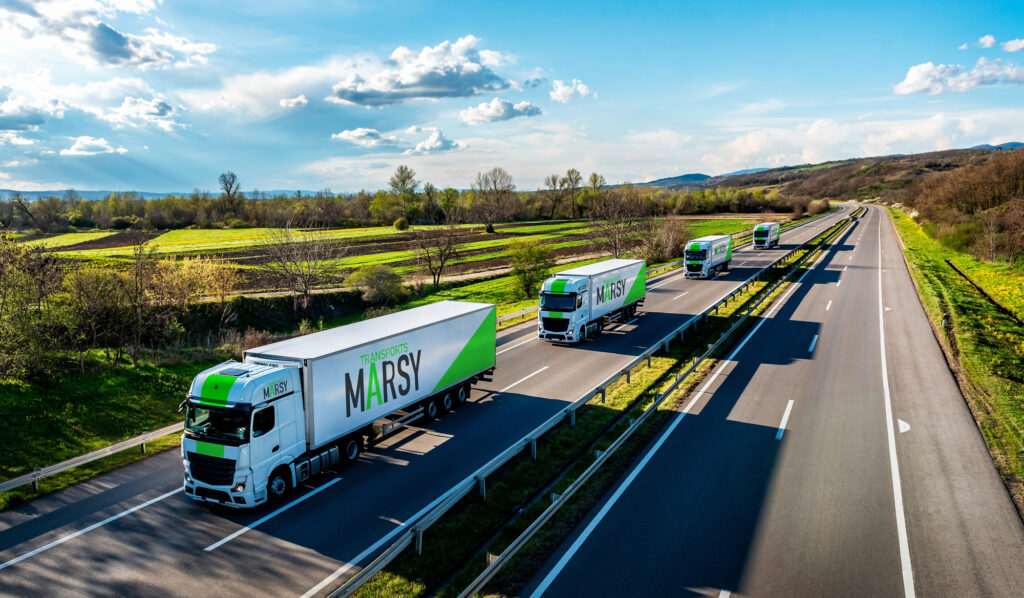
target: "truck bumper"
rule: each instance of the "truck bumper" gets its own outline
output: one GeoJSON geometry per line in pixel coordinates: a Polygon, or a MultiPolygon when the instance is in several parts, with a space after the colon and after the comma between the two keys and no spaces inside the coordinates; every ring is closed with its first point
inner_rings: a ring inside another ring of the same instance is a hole
{"type": "Polygon", "coordinates": [[[245,489],[240,492],[235,491],[235,487],[214,486],[186,478],[184,482],[184,491],[187,496],[197,501],[221,505],[236,508],[251,508],[267,501],[264,489],[262,497],[258,497],[255,493],[251,483],[246,483],[245,489]]]}
{"type": "Polygon", "coordinates": [[[542,330],[538,332],[538,339],[554,342],[573,343],[578,343],[580,339],[574,338],[574,334],[570,331],[562,332],[563,333],[547,332],[542,330]]]}

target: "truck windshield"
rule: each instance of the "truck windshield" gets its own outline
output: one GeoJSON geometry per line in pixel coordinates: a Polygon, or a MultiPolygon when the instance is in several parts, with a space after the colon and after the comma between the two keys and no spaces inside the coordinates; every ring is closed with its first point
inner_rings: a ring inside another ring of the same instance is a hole
{"type": "Polygon", "coordinates": [[[755,230],[753,234],[754,238],[764,238],[768,236],[768,230],[764,229],[760,230],[755,230]]]}
{"type": "Polygon", "coordinates": [[[243,442],[247,440],[250,415],[249,411],[245,409],[233,409],[214,407],[207,407],[189,404],[187,408],[185,422],[185,430],[192,435],[200,437],[238,442],[243,442]]]}
{"type": "Polygon", "coordinates": [[[707,254],[705,250],[701,250],[697,251],[685,251],[685,259],[688,260],[702,261],[706,259],[707,254]]]}
{"type": "Polygon", "coordinates": [[[576,294],[560,295],[541,293],[540,300],[540,307],[542,310],[557,311],[574,311],[576,307],[576,294]]]}

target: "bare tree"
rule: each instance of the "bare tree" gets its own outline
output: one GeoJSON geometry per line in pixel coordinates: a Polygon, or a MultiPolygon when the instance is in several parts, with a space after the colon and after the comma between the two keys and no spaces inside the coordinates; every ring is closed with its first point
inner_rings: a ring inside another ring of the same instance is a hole
{"type": "Polygon", "coordinates": [[[222,190],[225,205],[228,209],[236,214],[243,205],[244,199],[240,194],[240,185],[236,174],[231,171],[220,174],[218,180],[222,190]]]}
{"type": "Polygon", "coordinates": [[[554,219],[556,211],[564,196],[564,190],[562,187],[560,179],[557,174],[547,175],[544,181],[546,196],[550,206],[550,219],[554,219]]]}
{"type": "Polygon", "coordinates": [[[604,193],[593,199],[590,209],[590,215],[595,243],[614,257],[619,258],[632,248],[650,228],[651,220],[646,202],[632,185],[626,184],[610,192],[604,193]]]}
{"type": "Polygon", "coordinates": [[[489,171],[478,173],[476,180],[472,186],[474,197],[472,206],[475,216],[486,226],[487,233],[494,233],[494,224],[505,219],[509,213],[514,196],[515,186],[511,175],[498,166],[489,171]]]}
{"type": "Polygon", "coordinates": [[[1000,229],[999,214],[994,210],[988,210],[982,214],[981,219],[982,223],[981,238],[979,243],[982,255],[982,258],[990,262],[994,262],[999,240],[1000,229]]]}
{"type": "Polygon", "coordinates": [[[141,357],[144,333],[150,325],[149,318],[152,304],[154,300],[153,285],[157,264],[156,251],[154,247],[146,247],[142,240],[132,247],[132,263],[127,273],[127,279],[125,287],[125,296],[131,315],[128,328],[128,348],[133,366],[137,366],[141,357]]]}
{"type": "Polygon", "coordinates": [[[11,200],[15,208],[22,212],[31,221],[33,225],[39,228],[39,223],[30,208],[27,201],[21,193],[16,192],[11,196],[11,200]]]}
{"type": "Polygon", "coordinates": [[[588,187],[591,192],[598,194],[600,194],[606,184],[605,177],[595,172],[589,176],[588,183],[588,187]]]}
{"type": "Polygon", "coordinates": [[[457,213],[450,214],[445,225],[433,229],[423,230],[416,233],[414,237],[417,248],[417,255],[420,261],[431,274],[434,288],[438,287],[444,268],[458,253],[458,239],[461,231],[458,225],[460,220],[457,213]]]}
{"type": "Polygon", "coordinates": [[[285,227],[273,230],[261,245],[261,252],[266,256],[267,262],[262,265],[263,269],[280,277],[295,295],[297,301],[300,296],[303,309],[308,306],[310,293],[317,286],[330,280],[341,268],[339,260],[347,251],[347,247],[332,239],[322,230],[299,230],[289,222],[285,227]]]}
{"type": "Polygon", "coordinates": [[[578,170],[572,168],[567,171],[566,175],[562,180],[562,185],[569,200],[571,213],[573,217],[578,217],[578,209],[576,203],[577,196],[582,184],[582,177],[578,170]]]}

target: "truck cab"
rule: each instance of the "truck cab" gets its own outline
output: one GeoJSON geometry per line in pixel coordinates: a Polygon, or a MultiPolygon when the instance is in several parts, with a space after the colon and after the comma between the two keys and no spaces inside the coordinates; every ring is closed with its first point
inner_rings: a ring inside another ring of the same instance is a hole
{"type": "Polygon", "coordinates": [[[253,506],[267,502],[269,478],[280,465],[290,463],[306,450],[300,373],[298,367],[227,361],[201,373],[193,380],[186,402],[185,427],[181,450],[185,469],[184,486],[186,494],[198,500],[234,506],[253,506]]]}
{"type": "Polygon", "coordinates": [[[691,240],[686,243],[684,257],[686,278],[713,278],[721,271],[727,270],[731,262],[732,248],[732,237],[728,235],[714,235],[691,240]]]}
{"type": "Polygon", "coordinates": [[[538,336],[543,340],[553,340],[569,342],[577,342],[588,336],[588,325],[590,321],[589,278],[581,277],[556,275],[543,283],[540,293],[540,317],[538,336]]]}

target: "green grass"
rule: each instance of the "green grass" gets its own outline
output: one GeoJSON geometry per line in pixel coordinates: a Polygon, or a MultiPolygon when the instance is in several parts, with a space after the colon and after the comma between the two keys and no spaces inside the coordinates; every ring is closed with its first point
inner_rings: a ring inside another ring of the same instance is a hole
{"type": "Polygon", "coordinates": [[[952,353],[966,380],[963,390],[991,454],[1020,511],[1024,512],[1024,381],[1024,329],[997,308],[944,262],[949,259],[958,264],[969,264],[965,271],[1009,307],[1017,305],[1012,285],[1020,285],[1020,278],[1001,267],[973,260],[943,247],[901,211],[888,209],[906,248],[904,253],[912,267],[911,272],[929,318],[939,331],[944,315],[952,325],[941,335],[946,351],[952,353]]]}
{"type": "Polygon", "coordinates": [[[31,471],[33,467],[51,465],[180,420],[177,408],[195,375],[211,363],[206,362],[170,365],[151,362],[142,364],[137,369],[124,364],[100,372],[37,384],[0,381],[0,420],[5,423],[4,442],[0,444],[0,479],[8,479],[31,471]]]}
{"type": "Polygon", "coordinates": [[[113,232],[91,232],[87,233],[70,233],[44,238],[27,241],[23,245],[31,247],[45,247],[51,249],[59,248],[104,238],[116,234],[113,232]]]}

